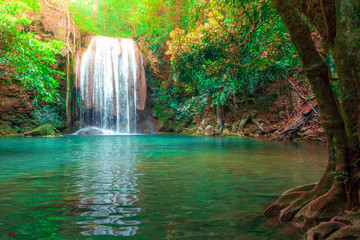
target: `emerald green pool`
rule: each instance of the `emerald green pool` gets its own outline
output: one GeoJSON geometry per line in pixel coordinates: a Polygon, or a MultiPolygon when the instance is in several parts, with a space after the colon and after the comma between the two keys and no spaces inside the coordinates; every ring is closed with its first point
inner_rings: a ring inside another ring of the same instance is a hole
{"type": "Polygon", "coordinates": [[[262,216],[262,212],[282,192],[297,185],[315,182],[321,175],[327,160],[326,146],[322,144],[279,143],[246,139],[203,137],[192,137],[177,135],[135,135],[131,136],[70,136],[54,138],[24,138],[20,137],[0,138],[0,239],[192,239],[235,239],[248,240],[267,239],[272,240],[297,239],[302,234],[292,229],[269,221],[262,216]],[[17,232],[17,237],[4,236],[10,232],[17,232]]]}

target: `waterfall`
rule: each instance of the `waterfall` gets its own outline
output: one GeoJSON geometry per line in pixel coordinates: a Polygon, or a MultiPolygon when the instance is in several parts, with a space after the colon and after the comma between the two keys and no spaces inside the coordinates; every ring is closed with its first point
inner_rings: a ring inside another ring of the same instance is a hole
{"type": "Polygon", "coordinates": [[[135,42],[130,39],[120,39],[98,36],[92,39],[88,48],[81,58],[80,73],[77,82],[77,86],[80,96],[80,119],[81,127],[92,126],[105,130],[111,130],[117,133],[138,133],[138,111],[144,110],[146,101],[146,83],[142,55],[138,49],[135,42]]]}

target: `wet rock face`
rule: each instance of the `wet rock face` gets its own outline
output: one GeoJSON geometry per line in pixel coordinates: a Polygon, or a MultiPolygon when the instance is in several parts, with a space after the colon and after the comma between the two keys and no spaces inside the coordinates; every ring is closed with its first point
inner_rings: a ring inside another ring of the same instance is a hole
{"type": "Polygon", "coordinates": [[[23,129],[25,130],[29,129],[33,127],[32,121],[28,118],[30,114],[34,107],[30,104],[33,99],[33,95],[31,91],[26,91],[19,86],[15,84],[5,85],[7,84],[0,84],[0,135],[7,135],[16,133],[23,129]]]}
{"type": "MultiPolygon", "coordinates": [[[[35,12],[30,13],[28,17],[34,20],[29,28],[35,34],[37,39],[45,42],[55,40],[66,42],[68,23],[67,19],[67,15],[62,0],[46,0],[49,5],[45,4],[42,4],[41,11],[35,12]],[[56,8],[52,8],[49,6],[56,6],[56,8]]],[[[70,44],[74,44],[73,40],[80,41],[80,34],[77,28],[74,23],[70,16],[70,44]]]]}
{"type": "MultiPolygon", "coordinates": [[[[1,79],[0,77],[0,135],[7,135],[24,132],[34,128],[37,124],[32,120],[32,116],[31,112],[35,109],[31,103],[34,97],[34,93],[30,91],[26,91],[21,83],[16,83],[16,81],[10,77],[10,73],[14,73],[14,70],[11,66],[0,64],[0,71],[5,71],[9,74],[1,79]],[[10,82],[13,84],[3,84],[3,82],[10,82]]],[[[66,11],[60,11],[54,8],[49,7],[47,4],[41,4],[41,11],[26,13],[26,17],[33,21],[28,30],[35,34],[35,38],[41,41],[46,42],[56,40],[65,42],[67,34],[67,18],[66,11]]],[[[70,38],[70,44],[72,49],[74,46],[74,36],[75,38],[75,43],[80,42],[80,34],[71,18],[70,20],[71,25],[70,38]]],[[[61,55],[57,56],[58,63],[55,67],[58,71],[65,72],[66,60],[66,51],[64,46],[61,55]]],[[[60,77],[56,80],[60,83],[59,93],[63,96],[65,95],[65,77],[60,77]]],[[[63,2],[62,0],[47,0],[47,3],[60,9],[63,2]]]]}
{"type": "Polygon", "coordinates": [[[0,116],[1,120],[9,121],[12,119],[12,115],[18,115],[20,116],[24,114],[29,114],[32,109],[32,105],[28,102],[32,102],[33,96],[30,91],[26,91],[17,85],[13,84],[8,85],[4,84],[5,85],[0,85],[0,94],[1,98],[0,101],[0,116]]]}
{"type": "Polygon", "coordinates": [[[154,128],[150,119],[151,114],[139,114],[145,111],[146,105],[147,92],[144,63],[144,60],[134,40],[95,36],[91,41],[86,51],[76,61],[76,66],[79,66],[75,85],[80,97],[80,120],[83,126],[90,125],[99,127],[105,129],[111,129],[117,132],[126,133],[131,133],[147,131],[154,128]]]}

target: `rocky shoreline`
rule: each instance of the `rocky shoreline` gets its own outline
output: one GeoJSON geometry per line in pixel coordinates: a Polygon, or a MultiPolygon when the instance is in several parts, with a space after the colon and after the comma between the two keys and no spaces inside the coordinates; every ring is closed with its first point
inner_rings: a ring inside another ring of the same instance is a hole
{"type": "Polygon", "coordinates": [[[200,121],[200,123],[194,125],[189,128],[185,128],[179,133],[196,136],[212,136],[249,138],[266,139],[274,141],[303,141],[326,142],[326,140],[323,129],[318,121],[309,117],[310,112],[308,109],[302,113],[298,117],[284,123],[284,118],[276,119],[272,119],[271,117],[261,114],[256,110],[252,110],[242,114],[241,118],[233,122],[225,121],[224,128],[220,131],[214,118],[205,118],[200,121]],[[305,121],[304,116],[309,118],[305,121]]]}

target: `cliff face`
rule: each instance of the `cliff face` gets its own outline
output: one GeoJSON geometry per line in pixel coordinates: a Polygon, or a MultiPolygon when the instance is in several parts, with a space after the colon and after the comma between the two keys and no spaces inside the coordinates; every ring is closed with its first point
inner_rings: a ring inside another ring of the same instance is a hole
{"type": "Polygon", "coordinates": [[[33,107],[30,103],[34,97],[32,93],[23,89],[18,85],[14,84],[6,85],[0,84],[0,94],[1,98],[0,105],[0,135],[8,135],[20,133],[29,130],[33,127],[34,123],[29,119],[30,113],[33,109],[33,107]]]}
{"type": "Polygon", "coordinates": [[[76,91],[82,106],[82,121],[83,126],[90,125],[100,126],[106,128],[114,129],[119,132],[151,132],[155,131],[150,106],[147,96],[148,92],[145,73],[146,63],[145,55],[140,51],[135,40],[114,38],[99,36],[86,36],[82,38],[82,46],[77,53],[78,57],[74,65],[74,70],[77,74],[77,81],[74,82],[76,91]],[[106,91],[103,90],[106,85],[106,91]],[[112,74],[109,74],[109,69],[112,74]]]}
{"type": "MultiPolygon", "coordinates": [[[[57,65],[52,67],[61,72],[66,73],[67,52],[70,52],[70,60],[72,61],[76,46],[80,41],[80,34],[75,24],[67,12],[63,1],[59,0],[47,0],[46,3],[42,3],[41,10],[36,12],[28,12],[23,15],[33,21],[28,30],[34,33],[36,39],[45,42],[56,40],[65,42],[68,42],[68,47],[66,46],[62,49],[61,54],[57,56],[57,65]]],[[[22,84],[8,76],[4,76],[0,76],[0,135],[18,134],[32,129],[38,125],[40,121],[34,121],[34,112],[35,106],[31,104],[34,98],[34,92],[26,90],[22,84]],[[11,84],[4,84],[1,82],[11,82],[11,84]]],[[[56,105],[64,105],[66,89],[66,75],[56,78],[59,84],[59,90],[61,102],[53,104],[49,107],[56,105]]],[[[10,65],[0,64],[0,71],[10,73],[15,71],[10,65]]],[[[38,105],[43,106],[44,102],[38,105]]],[[[64,112],[57,115],[64,115],[64,112]]]]}

